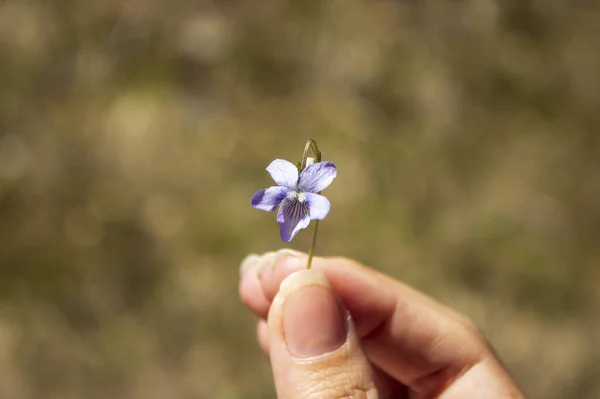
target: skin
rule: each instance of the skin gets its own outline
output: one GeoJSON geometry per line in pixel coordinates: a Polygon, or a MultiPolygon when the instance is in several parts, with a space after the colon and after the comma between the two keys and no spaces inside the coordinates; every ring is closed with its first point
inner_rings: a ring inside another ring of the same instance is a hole
{"type": "Polygon", "coordinates": [[[258,316],[257,337],[259,345],[270,357],[278,398],[319,398],[330,399],[349,398],[476,399],[522,399],[526,398],[502,366],[485,338],[470,320],[419,292],[374,270],[344,258],[314,258],[312,270],[305,271],[306,254],[283,250],[262,255],[250,255],[242,262],[239,292],[243,303],[258,316]],[[311,346],[324,346],[324,352],[301,357],[300,352],[311,350],[311,346]],[[323,300],[329,292],[335,297],[340,309],[323,300]],[[331,334],[322,340],[316,331],[324,326],[331,334]],[[338,310],[342,317],[343,331],[334,329],[340,321],[338,310]],[[296,320],[296,324],[290,324],[289,320],[296,320]]]}

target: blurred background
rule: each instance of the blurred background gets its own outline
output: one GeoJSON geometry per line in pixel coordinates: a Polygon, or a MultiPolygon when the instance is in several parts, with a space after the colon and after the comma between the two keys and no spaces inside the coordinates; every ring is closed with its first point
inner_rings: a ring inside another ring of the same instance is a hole
{"type": "MultiPolygon", "coordinates": [[[[339,176],[326,193],[333,208],[320,230],[318,254],[351,256],[414,286],[468,315],[482,327],[530,398],[600,398],[600,6],[588,1],[478,0],[446,2],[374,0],[287,1],[0,0],[0,399],[157,398],[275,398],[268,363],[255,342],[255,318],[244,309],[237,296],[238,266],[244,255],[282,248],[274,215],[252,209],[249,201],[256,189],[273,184],[265,168],[275,157],[297,162],[309,136],[317,141],[325,159],[336,162],[339,176]]],[[[311,233],[301,232],[290,246],[306,251],[311,233]]]]}

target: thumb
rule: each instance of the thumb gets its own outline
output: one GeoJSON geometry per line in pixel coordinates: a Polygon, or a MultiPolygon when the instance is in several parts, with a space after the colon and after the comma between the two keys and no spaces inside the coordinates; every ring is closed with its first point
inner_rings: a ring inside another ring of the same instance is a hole
{"type": "Polygon", "coordinates": [[[377,381],[377,375],[364,354],[354,330],[349,314],[342,306],[323,271],[305,270],[290,275],[283,281],[270,309],[268,319],[270,358],[273,370],[278,399],[319,398],[381,398],[377,381]]]}

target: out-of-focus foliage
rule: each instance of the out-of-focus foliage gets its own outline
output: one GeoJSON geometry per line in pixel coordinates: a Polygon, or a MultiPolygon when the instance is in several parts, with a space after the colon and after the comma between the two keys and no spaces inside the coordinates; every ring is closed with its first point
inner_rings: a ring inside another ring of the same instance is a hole
{"type": "MultiPolygon", "coordinates": [[[[248,202],[256,189],[272,184],[264,169],[274,157],[298,161],[307,137],[317,139],[325,159],[335,161],[340,174],[327,193],[333,208],[320,230],[318,253],[354,257],[419,288],[469,316],[481,326],[530,397],[596,399],[600,394],[600,99],[600,10],[594,1],[477,0],[445,2],[375,0],[290,1],[3,0],[0,4],[0,397],[4,399],[153,398],[273,398],[269,367],[254,341],[254,321],[237,298],[238,263],[247,254],[281,247],[274,215],[253,210],[248,202]]],[[[301,232],[292,247],[306,249],[311,235],[301,232]]]]}

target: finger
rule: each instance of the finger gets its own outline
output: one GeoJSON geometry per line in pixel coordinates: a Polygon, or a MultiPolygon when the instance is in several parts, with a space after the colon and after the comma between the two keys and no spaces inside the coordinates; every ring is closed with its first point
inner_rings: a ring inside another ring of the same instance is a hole
{"type": "Polygon", "coordinates": [[[266,320],[266,315],[270,307],[271,301],[266,298],[257,274],[257,268],[261,266],[262,263],[269,262],[269,259],[264,256],[260,256],[253,254],[246,257],[242,262],[240,268],[240,273],[241,277],[239,285],[239,294],[242,301],[246,306],[258,316],[266,320]]]}
{"type": "Polygon", "coordinates": [[[261,348],[265,353],[268,357],[269,353],[269,346],[268,329],[268,325],[266,321],[264,320],[259,320],[257,324],[257,340],[261,348]]]}
{"type": "MultiPolygon", "coordinates": [[[[269,310],[270,303],[277,292],[281,282],[287,275],[305,268],[307,254],[287,249],[283,249],[275,252],[268,252],[261,256],[255,255],[250,255],[244,259],[241,266],[240,295],[244,303],[260,318],[266,318],[269,310]],[[256,284],[257,280],[261,284],[256,284]],[[266,297],[267,302],[263,301],[266,297]]],[[[322,269],[329,275],[336,275],[348,273],[355,269],[355,279],[380,278],[390,280],[387,276],[382,275],[351,260],[340,258],[314,258],[313,266],[318,269],[322,269]]],[[[407,286],[391,280],[402,289],[407,296],[412,296],[433,306],[446,313],[451,317],[465,321],[464,317],[432,300],[423,294],[407,286]]],[[[368,314],[372,309],[368,306],[357,306],[357,310],[366,309],[368,314]]],[[[377,293],[378,297],[383,293],[377,293]]],[[[361,295],[354,295],[355,298],[361,295]]],[[[348,280],[353,280],[349,276],[348,280]]]]}
{"type": "Polygon", "coordinates": [[[335,399],[344,397],[369,398],[407,397],[407,390],[396,383],[383,379],[371,365],[363,351],[349,314],[342,306],[323,272],[315,271],[302,271],[291,275],[284,280],[269,312],[268,319],[270,358],[279,399],[292,398],[296,399],[311,398],[335,399]]]}
{"type": "MultiPolygon", "coordinates": [[[[400,283],[349,260],[338,258],[332,259],[314,258],[313,268],[325,272],[335,290],[355,320],[357,334],[363,341],[364,349],[371,361],[387,373],[420,393],[427,394],[439,390],[471,368],[489,357],[493,358],[484,340],[468,320],[428,297],[400,283]]],[[[263,297],[271,300],[285,277],[305,267],[306,256],[297,254],[283,256],[276,267],[266,266],[260,279],[263,297]]],[[[260,294],[249,292],[249,296],[260,294]]]]}

